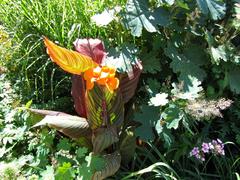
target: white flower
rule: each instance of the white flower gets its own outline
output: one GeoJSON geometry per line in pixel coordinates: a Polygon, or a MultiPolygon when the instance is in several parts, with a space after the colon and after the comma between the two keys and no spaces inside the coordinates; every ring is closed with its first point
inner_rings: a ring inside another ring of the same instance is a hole
{"type": "Polygon", "coordinates": [[[168,95],[169,94],[163,93],[159,93],[154,96],[156,97],[152,97],[150,100],[149,104],[151,105],[158,106],[163,106],[165,105],[170,101],[167,99],[168,95]]]}

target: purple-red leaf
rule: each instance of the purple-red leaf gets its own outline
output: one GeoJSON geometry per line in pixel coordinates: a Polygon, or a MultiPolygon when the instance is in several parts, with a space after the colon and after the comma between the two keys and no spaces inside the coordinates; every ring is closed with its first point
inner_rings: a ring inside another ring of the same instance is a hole
{"type": "Polygon", "coordinates": [[[120,80],[120,84],[119,87],[122,94],[124,104],[125,103],[126,103],[134,96],[136,88],[137,88],[138,83],[140,75],[142,71],[142,67],[141,63],[139,63],[133,66],[133,75],[130,77],[126,75],[120,80]]]}
{"type": "Polygon", "coordinates": [[[87,56],[91,57],[96,63],[101,64],[105,58],[107,53],[106,54],[104,46],[101,40],[97,39],[77,39],[74,43],[75,49],[80,53],[87,56]]]}
{"type": "Polygon", "coordinates": [[[77,75],[73,75],[72,78],[72,85],[71,92],[74,102],[74,107],[77,113],[82,117],[87,117],[85,101],[85,92],[86,92],[84,80],[81,76],[77,75]]]}

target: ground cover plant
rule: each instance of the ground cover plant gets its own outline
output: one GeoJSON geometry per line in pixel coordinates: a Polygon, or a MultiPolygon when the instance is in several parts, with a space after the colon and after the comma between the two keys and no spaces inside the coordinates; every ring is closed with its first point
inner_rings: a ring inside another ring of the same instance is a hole
{"type": "Polygon", "coordinates": [[[88,0],[33,1],[27,0],[16,1],[2,0],[0,4],[0,59],[0,145],[0,179],[172,179],[239,179],[240,165],[240,95],[240,34],[240,0],[159,0],[155,1],[149,0],[96,1],[88,0]]]}

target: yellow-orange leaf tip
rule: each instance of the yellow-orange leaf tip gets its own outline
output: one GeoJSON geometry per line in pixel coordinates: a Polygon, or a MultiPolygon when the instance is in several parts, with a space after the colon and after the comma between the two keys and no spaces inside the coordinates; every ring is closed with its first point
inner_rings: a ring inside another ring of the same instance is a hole
{"type": "Polygon", "coordinates": [[[97,63],[96,63],[89,57],[79,53],[78,52],[66,49],[57,45],[48,39],[49,38],[44,37],[44,43],[47,49],[47,53],[48,53],[52,61],[59,65],[64,71],[74,74],[80,74],[91,68],[93,68],[97,66],[97,63]]]}

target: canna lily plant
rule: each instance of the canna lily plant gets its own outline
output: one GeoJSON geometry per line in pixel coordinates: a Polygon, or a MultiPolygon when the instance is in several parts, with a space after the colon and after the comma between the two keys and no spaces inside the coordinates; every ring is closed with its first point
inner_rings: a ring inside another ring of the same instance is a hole
{"type": "Polygon", "coordinates": [[[133,97],[142,69],[141,62],[135,63],[132,67],[131,77],[125,73],[120,73],[114,65],[108,65],[107,60],[107,55],[103,43],[98,39],[77,39],[74,43],[76,51],[69,50],[59,46],[52,42],[48,38],[44,37],[44,43],[47,49],[47,52],[51,59],[55,63],[66,72],[73,74],[72,79],[72,87],[71,92],[73,97],[75,109],[79,116],[75,116],[60,112],[44,110],[31,109],[32,112],[43,114],[45,117],[33,127],[45,125],[52,127],[69,137],[78,140],[83,139],[91,144],[93,154],[102,156],[105,161],[105,166],[101,171],[97,171],[93,173],[92,179],[103,179],[114,174],[120,168],[121,161],[128,162],[130,154],[134,149],[135,145],[135,137],[131,129],[124,125],[126,114],[125,110],[126,104],[133,97]]]}

